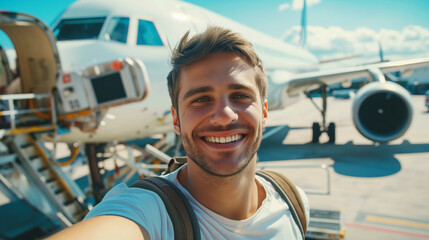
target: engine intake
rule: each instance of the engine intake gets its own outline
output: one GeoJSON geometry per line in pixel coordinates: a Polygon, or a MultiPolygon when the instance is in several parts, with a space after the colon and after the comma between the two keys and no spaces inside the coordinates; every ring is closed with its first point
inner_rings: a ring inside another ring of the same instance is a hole
{"type": "Polygon", "coordinates": [[[397,84],[392,82],[374,82],[365,86],[359,90],[353,103],[352,111],[354,124],[360,133],[365,137],[376,142],[387,142],[400,137],[406,132],[412,121],[413,111],[410,94],[404,88],[397,84]]]}

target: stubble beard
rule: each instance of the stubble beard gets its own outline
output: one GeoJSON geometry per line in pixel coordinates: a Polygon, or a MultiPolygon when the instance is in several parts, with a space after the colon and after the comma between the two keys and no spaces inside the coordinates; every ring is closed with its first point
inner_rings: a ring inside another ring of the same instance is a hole
{"type": "MultiPolygon", "coordinates": [[[[254,157],[258,150],[261,143],[262,137],[262,126],[258,126],[256,134],[256,138],[254,142],[248,150],[243,151],[238,157],[239,164],[237,170],[233,172],[229,173],[224,173],[216,172],[208,163],[208,159],[204,155],[203,151],[197,147],[191,141],[188,134],[182,134],[182,141],[184,149],[189,159],[199,166],[202,170],[210,175],[222,178],[228,178],[234,176],[238,174],[247,167],[254,157]]],[[[198,139],[198,134],[194,131],[192,136],[195,143],[198,139]]],[[[223,157],[226,158],[230,157],[230,155],[235,153],[225,152],[223,157]]],[[[229,130],[235,127],[228,127],[229,130]]]]}

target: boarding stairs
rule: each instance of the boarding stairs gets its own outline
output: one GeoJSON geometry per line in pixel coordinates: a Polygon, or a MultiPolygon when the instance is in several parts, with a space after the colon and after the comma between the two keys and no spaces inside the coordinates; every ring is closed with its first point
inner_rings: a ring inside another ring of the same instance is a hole
{"type": "Polygon", "coordinates": [[[49,115],[55,118],[54,108],[49,107],[45,108],[38,108],[22,109],[15,106],[17,99],[22,100],[26,99],[45,98],[51,98],[51,96],[46,94],[41,95],[31,94],[20,94],[12,96],[2,95],[2,101],[8,102],[8,110],[0,112],[2,116],[6,116],[11,126],[1,129],[2,136],[1,145],[4,153],[0,157],[0,176],[4,186],[8,186],[9,190],[26,201],[33,207],[53,221],[58,222],[64,227],[69,226],[81,220],[85,215],[91,206],[87,203],[87,198],[83,192],[71,178],[64,172],[56,161],[50,150],[46,148],[41,138],[41,134],[55,134],[56,128],[56,122],[53,118],[40,120],[40,113],[44,112],[43,116],[49,115]],[[20,123],[25,116],[25,124],[20,123]],[[38,112],[38,115],[31,115],[32,112],[38,112]]]}
{"type": "Polygon", "coordinates": [[[74,182],[62,171],[60,167],[53,159],[50,155],[50,151],[46,148],[40,139],[37,134],[30,134],[22,134],[14,136],[11,141],[11,148],[17,155],[17,159],[29,177],[38,187],[50,203],[54,206],[58,213],[62,214],[64,216],[72,223],[76,222],[82,219],[87,212],[87,208],[85,202],[85,195],[74,182]]]}
{"type": "Polygon", "coordinates": [[[332,240],[336,240],[345,238],[345,228],[343,223],[342,214],[341,210],[314,209],[313,209],[310,209],[310,220],[306,235],[306,239],[317,239],[332,240]]]}

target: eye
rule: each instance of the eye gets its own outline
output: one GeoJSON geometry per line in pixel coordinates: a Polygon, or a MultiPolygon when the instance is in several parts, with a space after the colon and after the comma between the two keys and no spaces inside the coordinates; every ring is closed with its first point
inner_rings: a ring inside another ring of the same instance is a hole
{"type": "Polygon", "coordinates": [[[203,97],[199,97],[193,100],[192,103],[197,103],[208,102],[210,100],[209,97],[205,97],[205,96],[203,97]]]}
{"type": "Polygon", "coordinates": [[[242,93],[235,93],[232,97],[235,99],[242,99],[251,98],[249,95],[242,93]]]}

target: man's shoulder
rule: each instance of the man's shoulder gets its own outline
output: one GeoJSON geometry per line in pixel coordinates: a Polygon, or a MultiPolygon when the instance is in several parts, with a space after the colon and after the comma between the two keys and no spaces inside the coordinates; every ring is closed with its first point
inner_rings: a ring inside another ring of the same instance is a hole
{"type": "Polygon", "coordinates": [[[99,216],[112,215],[126,218],[134,222],[147,231],[152,239],[169,239],[172,233],[173,232],[165,229],[172,229],[172,224],[162,200],[157,194],[149,190],[133,187],[129,187],[125,184],[119,184],[110,190],[105,196],[102,201],[98,204],[89,212],[85,218],[85,220],[99,216]]]}
{"type": "Polygon", "coordinates": [[[131,187],[128,187],[126,184],[122,183],[117,185],[108,192],[100,203],[95,206],[87,215],[85,219],[101,215],[110,215],[108,214],[124,216],[125,215],[135,215],[143,213],[153,214],[155,210],[159,214],[163,209],[163,205],[162,201],[159,196],[155,193],[148,190],[131,187]]]}

